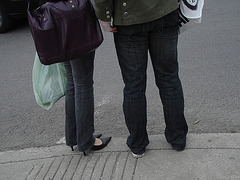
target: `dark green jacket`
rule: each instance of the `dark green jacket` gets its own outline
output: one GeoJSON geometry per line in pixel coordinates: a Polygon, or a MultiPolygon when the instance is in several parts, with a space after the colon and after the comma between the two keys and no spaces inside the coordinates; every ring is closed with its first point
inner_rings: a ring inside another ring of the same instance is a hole
{"type": "Polygon", "coordinates": [[[162,17],[175,10],[178,8],[178,0],[94,0],[95,2],[95,8],[96,14],[98,18],[99,19],[103,21],[111,21],[112,17],[114,21],[114,25],[121,25],[125,26],[127,25],[138,24],[152,21],[162,17]]]}

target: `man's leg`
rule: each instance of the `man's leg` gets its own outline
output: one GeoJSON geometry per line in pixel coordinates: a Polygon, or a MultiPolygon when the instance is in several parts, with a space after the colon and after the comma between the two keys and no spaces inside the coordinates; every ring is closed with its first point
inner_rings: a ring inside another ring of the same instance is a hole
{"type": "Polygon", "coordinates": [[[177,10],[156,21],[155,31],[151,33],[149,43],[149,48],[155,75],[156,84],[159,89],[161,98],[163,105],[164,115],[166,124],[165,135],[168,142],[172,144],[173,148],[180,150],[184,150],[186,143],[186,135],[188,131],[188,127],[184,115],[184,101],[182,88],[178,73],[177,48],[178,39],[177,10]]]}
{"type": "Polygon", "coordinates": [[[118,32],[114,33],[114,37],[117,54],[123,78],[125,84],[124,91],[124,96],[123,109],[125,117],[126,124],[130,133],[130,135],[127,140],[127,144],[134,154],[141,154],[145,152],[145,148],[149,143],[146,127],[147,122],[146,107],[146,98],[145,94],[146,88],[146,74],[148,51],[147,38],[147,34],[140,32],[142,28],[137,25],[136,26],[118,27],[118,32]]]}

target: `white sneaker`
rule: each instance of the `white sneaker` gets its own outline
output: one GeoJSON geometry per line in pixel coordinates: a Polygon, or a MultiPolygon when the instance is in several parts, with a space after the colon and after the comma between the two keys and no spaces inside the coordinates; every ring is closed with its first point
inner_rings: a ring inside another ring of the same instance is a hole
{"type": "Polygon", "coordinates": [[[136,158],[140,158],[144,157],[145,153],[140,154],[136,154],[132,152],[133,157],[136,158]]]}

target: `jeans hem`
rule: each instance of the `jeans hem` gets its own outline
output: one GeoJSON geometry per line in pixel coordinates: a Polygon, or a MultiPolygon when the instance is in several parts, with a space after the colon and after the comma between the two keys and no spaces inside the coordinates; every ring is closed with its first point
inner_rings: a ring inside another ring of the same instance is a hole
{"type": "Polygon", "coordinates": [[[82,148],[78,147],[79,151],[84,152],[91,149],[94,145],[95,141],[94,137],[93,140],[91,143],[90,145],[90,143],[85,146],[87,148],[82,148]]]}

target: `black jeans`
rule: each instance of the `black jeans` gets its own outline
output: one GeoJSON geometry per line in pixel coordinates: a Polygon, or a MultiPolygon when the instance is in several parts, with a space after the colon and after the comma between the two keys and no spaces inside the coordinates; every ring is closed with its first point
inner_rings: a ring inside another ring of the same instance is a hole
{"type": "Polygon", "coordinates": [[[65,125],[65,129],[66,145],[71,146],[78,145],[79,151],[85,151],[89,149],[93,146],[95,142],[95,138],[93,137],[94,129],[94,107],[93,84],[93,76],[94,62],[95,50],[79,58],[72,60],[68,62],[63,62],[66,69],[67,75],[67,87],[65,103],[66,119],[65,125]]]}
{"type": "Polygon", "coordinates": [[[146,73],[148,57],[148,51],[149,51],[155,75],[155,81],[160,93],[160,97],[163,105],[164,115],[166,125],[165,134],[167,141],[172,144],[179,145],[184,145],[186,142],[186,136],[188,128],[184,115],[184,101],[182,88],[178,73],[177,49],[178,37],[178,16],[177,11],[175,11],[157,20],[148,23],[126,26],[118,26],[118,32],[114,34],[115,45],[124,83],[125,83],[123,108],[126,124],[130,133],[130,135],[127,140],[127,144],[132,151],[133,152],[138,154],[144,152],[146,147],[149,143],[146,127],[147,123],[146,102],[146,97],[145,93],[146,89],[146,73]]]}

